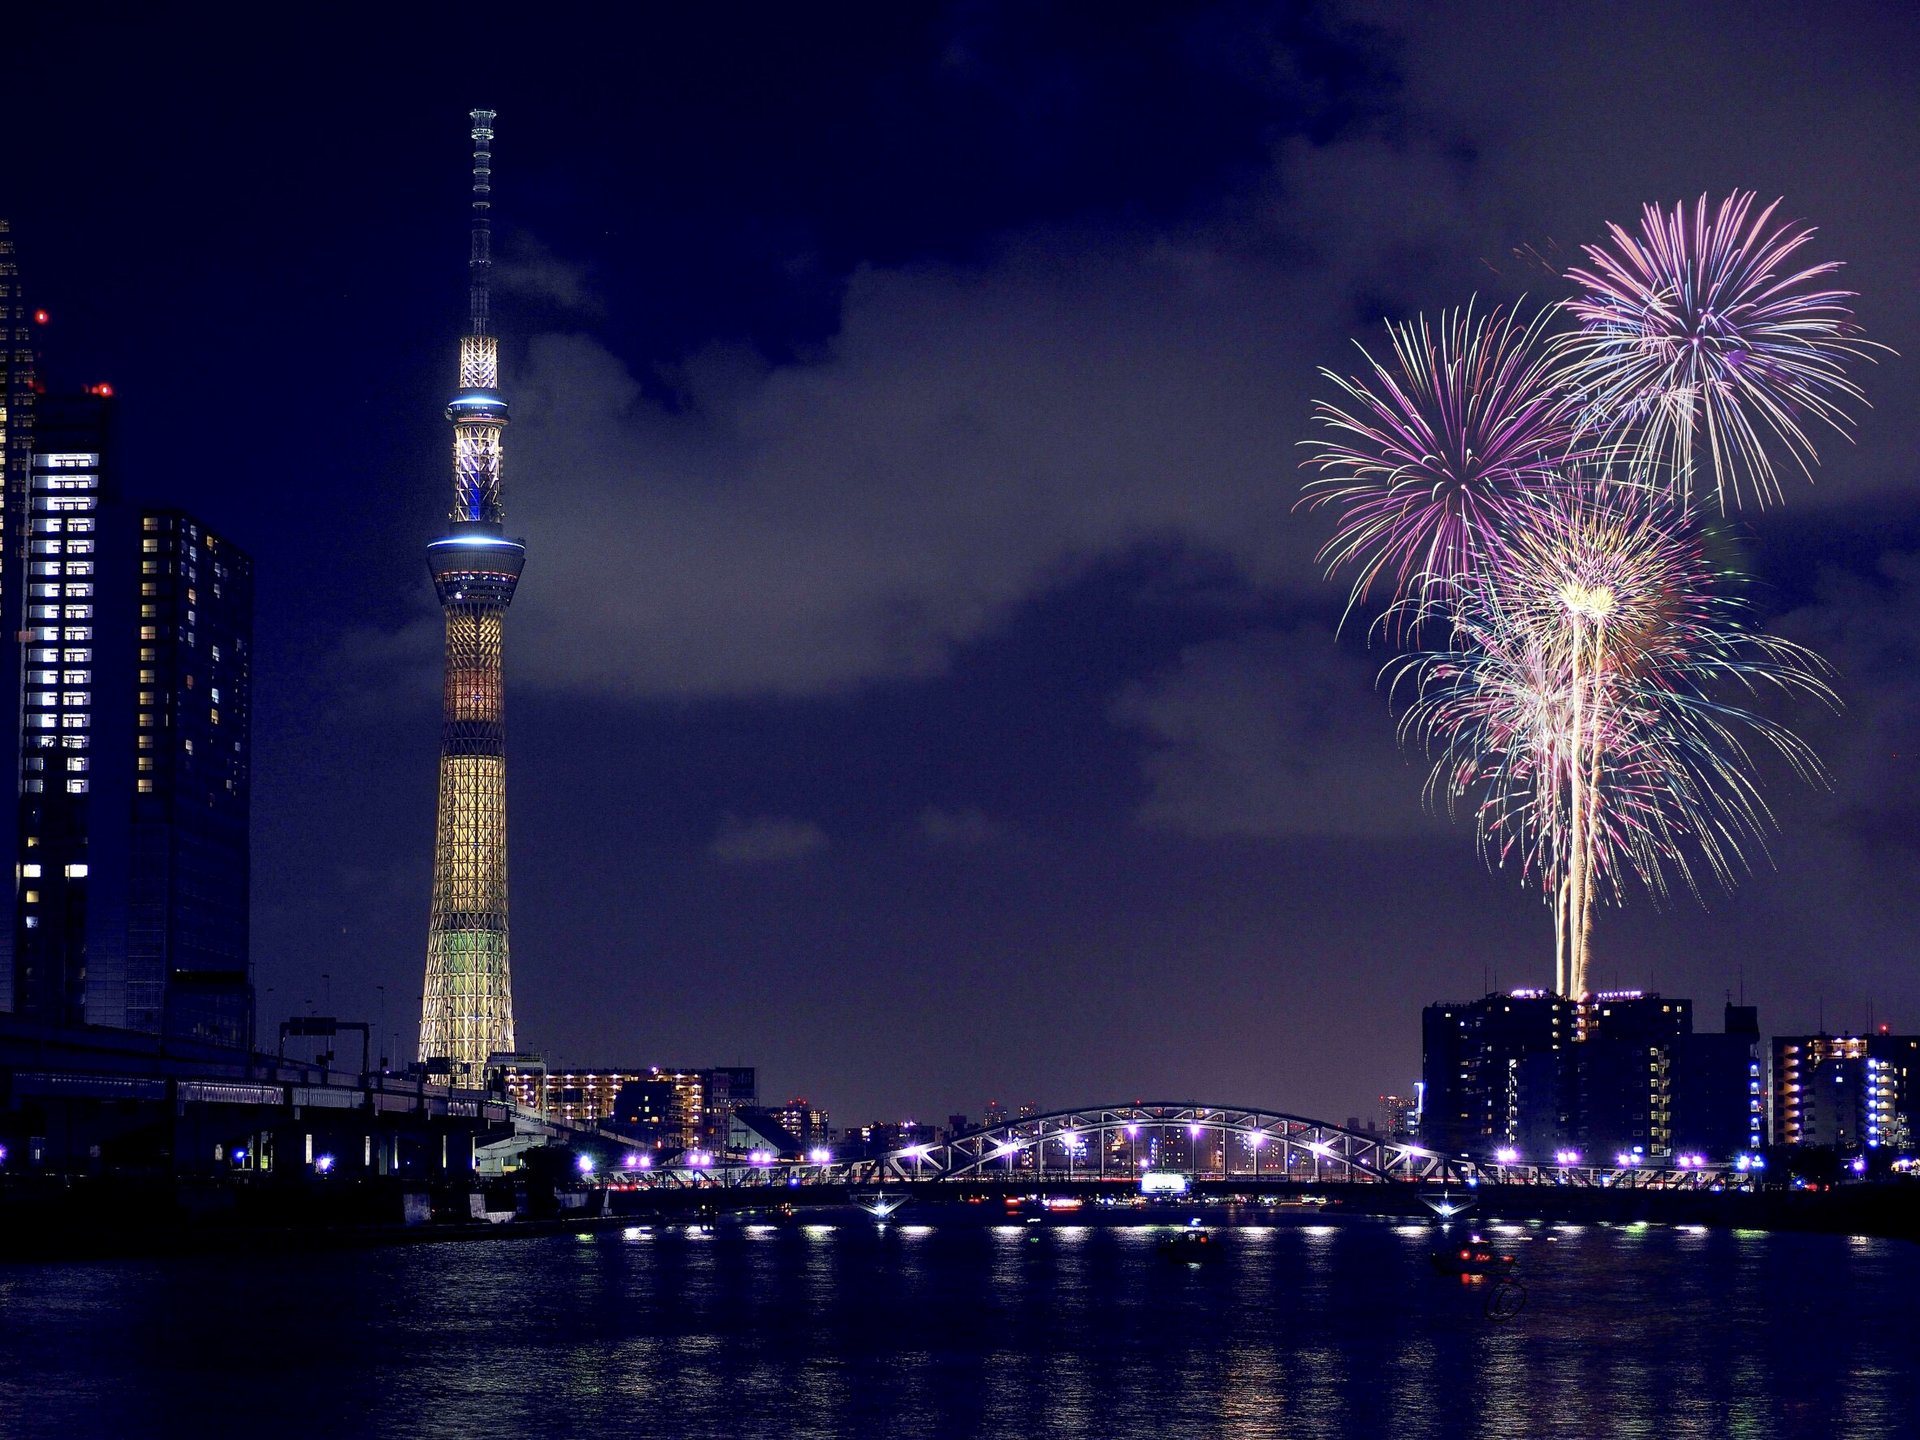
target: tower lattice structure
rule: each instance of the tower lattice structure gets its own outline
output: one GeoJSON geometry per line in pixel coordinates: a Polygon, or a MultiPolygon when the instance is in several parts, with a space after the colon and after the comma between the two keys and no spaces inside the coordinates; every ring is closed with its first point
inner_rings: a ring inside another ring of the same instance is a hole
{"type": "Polygon", "coordinates": [[[446,412],[454,427],[454,497],[448,533],[428,546],[428,562],[446,623],[446,657],[433,882],[419,1049],[422,1061],[447,1060],[456,1078],[477,1073],[492,1054],[515,1049],[509,961],[502,626],[524,562],[525,545],[504,535],[501,489],[502,440],[509,413],[498,388],[498,347],[489,325],[491,151],[495,111],[473,110],[469,333],[460,341],[459,388],[446,412]]]}

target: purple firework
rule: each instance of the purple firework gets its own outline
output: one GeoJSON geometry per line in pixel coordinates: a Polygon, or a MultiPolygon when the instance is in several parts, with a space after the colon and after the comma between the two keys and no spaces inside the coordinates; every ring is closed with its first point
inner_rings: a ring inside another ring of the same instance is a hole
{"type": "Polygon", "coordinates": [[[1369,378],[1348,378],[1322,370],[1344,393],[1344,403],[1316,401],[1315,414],[1332,438],[1306,441],[1313,454],[1303,463],[1319,472],[1305,487],[1308,508],[1332,505],[1340,512],[1335,533],[1319,553],[1331,573],[1350,567],[1357,571],[1350,604],[1358,604],[1384,574],[1398,593],[1457,577],[1497,530],[1500,511],[1565,460],[1570,434],[1569,407],[1538,339],[1554,311],[1543,310],[1526,323],[1502,307],[1476,318],[1471,306],[1442,316],[1436,327],[1425,321],[1387,326],[1395,363],[1383,364],[1361,347],[1373,372],[1369,378]]]}
{"type": "Polygon", "coordinates": [[[1628,456],[1634,471],[1684,498],[1709,475],[1722,510],[1738,504],[1744,486],[1762,503],[1780,494],[1768,446],[1776,442],[1808,475],[1815,453],[1806,425],[1817,420],[1845,434],[1851,422],[1840,403],[1864,398],[1842,369],[1842,361],[1881,348],[1860,340],[1848,301],[1854,292],[1826,287],[1837,261],[1796,268],[1795,256],[1815,232],[1796,223],[1772,224],[1779,200],[1753,216],[1754,194],[1736,191],[1710,212],[1704,194],[1692,210],[1645,205],[1638,235],[1610,224],[1610,245],[1582,246],[1590,266],[1566,272],[1585,292],[1566,306],[1582,327],[1558,341],[1569,384],[1581,400],[1580,425],[1612,452],[1628,456]]]}

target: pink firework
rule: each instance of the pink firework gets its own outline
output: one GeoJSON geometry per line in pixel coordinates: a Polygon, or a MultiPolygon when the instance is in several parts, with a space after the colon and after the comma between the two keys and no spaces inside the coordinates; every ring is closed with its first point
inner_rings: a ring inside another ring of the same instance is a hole
{"type": "Polygon", "coordinates": [[[1356,572],[1350,604],[1358,604],[1384,575],[1398,594],[1463,573],[1498,527],[1498,514],[1531,486],[1544,482],[1565,456],[1570,433],[1568,399],[1556,388],[1554,367],[1537,342],[1554,311],[1543,310],[1526,323],[1502,308],[1476,318],[1470,306],[1430,323],[1388,324],[1394,363],[1385,365],[1364,350],[1372,375],[1353,379],[1323,371],[1344,393],[1345,404],[1317,401],[1314,414],[1333,436],[1305,442],[1312,452],[1305,464],[1319,472],[1304,488],[1307,507],[1335,506],[1339,513],[1336,532],[1319,553],[1331,573],[1352,567],[1356,572]]]}
{"type": "Polygon", "coordinates": [[[1569,385],[1581,400],[1580,425],[1614,454],[1627,456],[1634,473],[1686,498],[1696,489],[1712,489],[1722,510],[1737,506],[1747,489],[1762,504],[1781,493],[1770,449],[1778,447],[1808,476],[1816,456],[1808,426],[1825,425],[1845,435],[1852,423],[1842,404],[1864,399],[1842,364],[1881,348],[1859,339],[1848,291],[1828,287],[1838,262],[1802,266],[1796,257],[1815,231],[1793,223],[1773,224],[1778,201],[1753,215],[1753,193],[1736,191],[1711,212],[1704,194],[1692,210],[1646,205],[1637,235],[1611,224],[1610,244],[1582,247],[1590,265],[1566,272],[1585,292],[1566,306],[1582,327],[1557,341],[1569,385]]]}

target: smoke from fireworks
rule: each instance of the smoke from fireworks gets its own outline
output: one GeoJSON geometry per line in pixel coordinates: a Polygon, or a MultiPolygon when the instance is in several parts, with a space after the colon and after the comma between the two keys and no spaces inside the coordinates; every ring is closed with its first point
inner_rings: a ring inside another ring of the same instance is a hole
{"type": "Polygon", "coordinates": [[[1813,229],[1771,222],[1779,201],[1752,216],[1754,194],[1735,191],[1710,214],[1705,195],[1692,208],[1645,206],[1637,235],[1610,224],[1611,244],[1582,247],[1590,265],[1566,272],[1584,291],[1566,306],[1582,327],[1558,343],[1582,402],[1582,424],[1609,448],[1627,455],[1634,474],[1669,486],[1684,499],[1695,490],[1712,490],[1722,511],[1738,505],[1747,490],[1762,504],[1781,495],[1768,443],[1775,444],[1810,477],[1815,451],[1807,426],[1816,421],[1846,435],[1851,421],[1840,405],[1864,398],[1841,368],[1848,358],[1871,358],[1874,347],[1858,339],[1847,291],[1828,287],[1838,262],[1791,268],[1813,229]]]}

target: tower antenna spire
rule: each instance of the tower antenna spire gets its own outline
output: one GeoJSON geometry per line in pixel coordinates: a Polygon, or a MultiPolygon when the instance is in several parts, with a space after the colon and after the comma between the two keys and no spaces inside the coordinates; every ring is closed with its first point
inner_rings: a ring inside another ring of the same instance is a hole
{"type": "Polygon", "coordinates": [[[471,237],[469,267],[470,335],[481,336],[488,335],[491,273],[492,269],[490,211],[491,173],[494,109],[473,109],[470,113],[473,148],[471,196],[471,237]]]}

